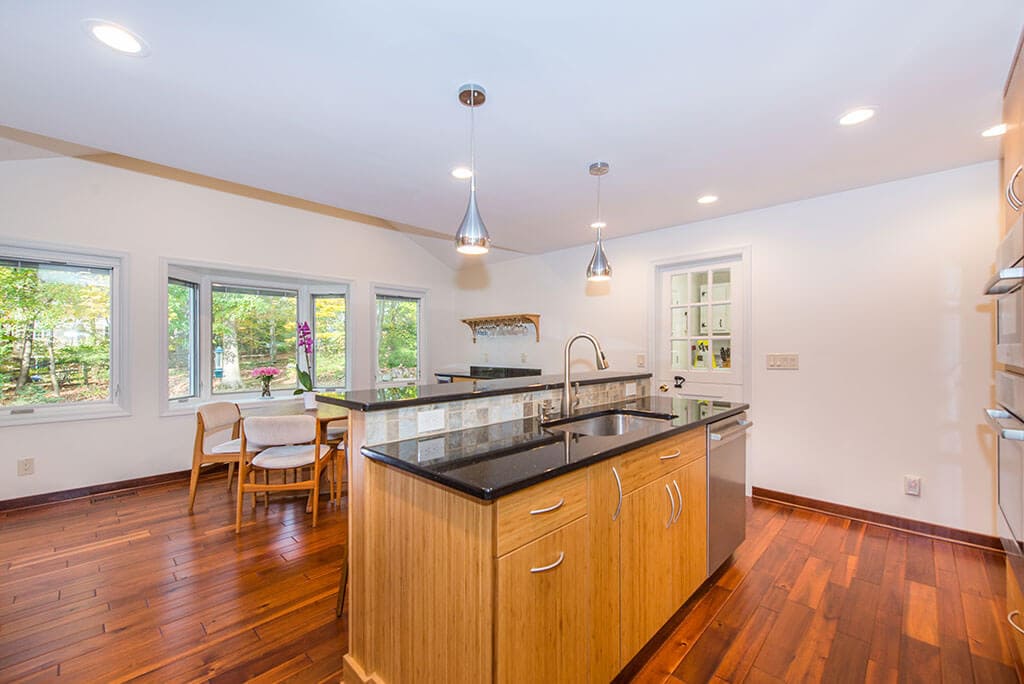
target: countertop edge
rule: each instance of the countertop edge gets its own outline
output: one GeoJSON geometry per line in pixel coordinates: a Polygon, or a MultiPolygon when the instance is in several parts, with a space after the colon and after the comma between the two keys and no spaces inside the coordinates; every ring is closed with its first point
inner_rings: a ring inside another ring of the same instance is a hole
{"type": "Polygon", "coordinates": [[[421,479],[434,483],[484,502],[490,502],[507,495],[545,481],[603,461],[626,452],[741,413],[749,409],[751,405],[744,403],[733,407],[728,410],[697,420],[682,426],[674,426],[656,434],[643,437],[631,442],[620,444],[577,461],[560,466],[502,487],[487,489],[475,488],[447,478],[437,473],[422,470],[407,462],[373,450],[372,446],[363,446],[360,451],[365,458],[399,469],[421,479]]]}
{"type": "MultiPolygon", "coordinates": [[[[505,381],[513,381],[518,383],[507,387],[496,387],[478,390],[466,388],[462,391],[454,391],[448,395],[368,402],[345,399],[328,395],[317,394],[316,401],[340,406],[362,412],[368,412],[412,406],[445,403],[486,397],[562,388],[564,384],[563,380],[531,383],[527,379],[544,376],[521,376],[523,377],[480,380],[469,383],[453,383],[450,387],[462,389],[460,385],[471,385],[474,389],[477,382],[498,383],[505,381]]],[[[615,382],[623,382],[635,379],[650,379],[653,373],[637,371],[611,374],[570,381],[582,386],[615,382]]]]}

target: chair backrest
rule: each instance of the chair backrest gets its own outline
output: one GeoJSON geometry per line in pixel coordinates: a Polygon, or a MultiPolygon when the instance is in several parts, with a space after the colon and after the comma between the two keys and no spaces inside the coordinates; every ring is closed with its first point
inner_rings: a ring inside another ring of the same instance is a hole
{"type": "Polygon", "coordinates": [[[207,452],[214,447],[234,438],[234,429],[240,418],[240,412],[237,404],[230,402],[213,402],[197,407],[197,413],[200,419],[197,426],[197,430],[202,429],[202,449],[207,452]]]}
{"type": "Polygon", "coordinates": [[[249,417],[243,423],[243,429],[246,440],[265,446],[290,445],[310,442],[315,440],[317,433],[317,422],[313,416],[305,415],[292,415],[289,416],[249,417]]]}

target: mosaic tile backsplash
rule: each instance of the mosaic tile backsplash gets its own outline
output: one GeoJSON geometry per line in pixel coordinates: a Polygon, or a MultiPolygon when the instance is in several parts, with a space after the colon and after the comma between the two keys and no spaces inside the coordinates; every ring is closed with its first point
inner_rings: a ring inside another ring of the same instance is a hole
{"type": "MultiPolygon", "coordinates": [[[[550,402],[551,412],[560,413],[561,389],[537,391],[387,410],[366,413],[366,445],[382,444],[426,435],[437,434],[509,421],[540,415],[546,402],[550,402]],[[419,414],[439,409],[445,410],[444,427],[438,429],[418,431],[419,414]]],[[[635,387],[635,395],[639,397],[648,396],[650,389],[650,379],[635,379],[582,386],[579,390],[580,408],[610,403],[627,399],[627,386],[635,387]]]]}

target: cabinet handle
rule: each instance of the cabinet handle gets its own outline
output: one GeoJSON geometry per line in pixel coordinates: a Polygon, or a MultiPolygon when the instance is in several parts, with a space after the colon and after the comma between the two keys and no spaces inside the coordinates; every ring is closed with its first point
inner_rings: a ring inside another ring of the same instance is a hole
{"type": "Polygon", "coordinates": [[[564,558],[564,552],[560,552],[558,559],[554,562],[548,565],[544,566],[531,568],[530,571],[532,573],[539,573],[548,571],[553,569],[559,566],[563,562],[564,558]]]}
{"type": "Polygon", "coordinates": [[[1015,623],[1013,619],[1015,615],[1016,616],[1020,615],[1020,610],[1014,610],[1007,614],[1007,620],[1012,627],[1019,633],[1024,634],[1024,628],[1022,628],[1015,623]]]}
{"type": "Polygon", "coordinates": [[[611,470],[615,478],[618,491],[618,504],[612,518],[613,522],[620,516],[623,499],[623,493],[621,480],[616,468],[613,466],[611,470]]]}
{"type": "Polygon", "coordinates": [[[665,455],[659,457],[660,460],[668,460],[676,458],[681,455],[681,451],[677,449],[673,453],[665,455]]]}
{"type": "Polygon", "coordinates": [[[676,505],[675,498],[669,485],[667,483],[665,487],[670,499],[671,505],[671,512],[668,520],[666,523],[665,528],[668,529],[674,521],[676,516],[676,505]]]}
{"type": "Polygon", "coordinates": [[[536,515],[551,512],[556,510],[560,508],[564,505],[564,498],[561,498],[558,502],[550,507],[532,510],[530,511],[530,515],[536,515]]]}
{"type": "Polygon", "coordinates": [[[680,489],[678,483],[674,478],[673,483],[679,501],[678,510],[675,517],[672,522],[675,523],[681,515],[682,511],[683,501],[680,489]]]}
{"type": "Polygon", "coordinates": [[[1018,212],[1024,207],[1024,202],[1016,194],[1013,187],[1018,177],[1024,169],[1024,166],[1018,166],[1011,178],[1006,189],[1006,198],[1011,207],[1018,212]]]}

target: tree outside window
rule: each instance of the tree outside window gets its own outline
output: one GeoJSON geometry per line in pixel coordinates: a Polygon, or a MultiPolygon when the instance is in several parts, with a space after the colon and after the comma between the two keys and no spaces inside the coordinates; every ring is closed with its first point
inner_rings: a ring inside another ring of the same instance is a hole
{"type": "Polygon", "coordinates": [[[296,358],[296,327],[297,295],[295,291],[274,290],[221,285],[212,285],[212,338],[213,368],[212,389],[214,393],[222,393],[258,390],[261,382],[251,376],[251,370],[258,367],[275,366],[283,372],[274,380],[274,386],[283,389],[297,387],[296,358]]]}
{"type": "Polygon", "coordinates": [[[377,329],[378,333],[377,348],[377,381],[381,384],[415,382],[419,377],[419,345],[420,299],[416,298],[386,295],[378,295],[376,299],[377,307],[377,329]]]}

